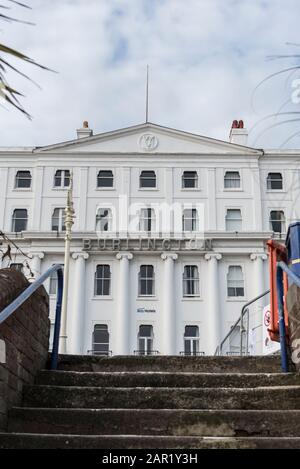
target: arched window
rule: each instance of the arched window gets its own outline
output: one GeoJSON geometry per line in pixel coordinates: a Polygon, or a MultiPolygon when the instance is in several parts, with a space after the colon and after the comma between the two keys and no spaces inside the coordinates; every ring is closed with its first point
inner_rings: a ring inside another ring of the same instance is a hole
{"type": "Polygon", "coordinates": [[[153,351],[153,326],[151,325],[141,325],[139,326],[138,339],[138,347],[137,354],[140,355],[152,355],[153,351]]]}
{"type": "Polygon", "coordinates": [[[57,170],[54,177],[54,187],[57,188],[64,188],[69,187],[70,183],[70,170],[57,170]]]}
{"type": "Polygon", "coordinates": [[[64,231],[66,230],[65,221],[65,209],[63,208],[55,208],[52,215],[52,228],[51,226],[52,231],[64,231]]]}
{"type": "Polygon", "coordinates": [[[187,325],[186,327],[185,325],[184,340],[184,355],[188,355],[189,356],[194,355],[198,355],[199,353],[199,327],[194,325],[187,325]]]}
{"type": "Polygon", "coordinates": [[[283,188],[283,178],[281,173],[270,172],[268,175],[267,180],[267,189],[270,190],[282,190],[283,188]]]}
{"type": "Polygon", "coordinates": [[[185,265],[184,267],[183,278],[183,296],[186,297],[190,297],[199,296],[199,274],[198,267],[195,265],[185,265]]]}
{"type": "Polygon", "coordinates": [[[32,179],[30,171],[26,170],[19,170],[18,172],[17,170],[15,181],[15,188],[30,188],[31,186],[31,181],[32,179]]]}
{"type": "Polygon", "coordinates": [[[155,225],[156,219],[155,214],[155,210],[151,208],[142,208],[140,212],[139,225],[139,230],[142,231],[148,232],[155,231],[156,227],[155,225]]]}
{"type": "Polygon", "coordinates": [[[98,265],[97,265],[95,274],[94,295],[97,296],[108,296],[110,295],[111,273],[110,269],[110,265],[102,264],[98,265]]]}
{"type": "Polygon", "coordinates": [[[241,210],[239,209],[227,209],[226,217],[225,221],[226,227],[226,231],[230,231],[239,232],[242,230],[242,219],[241,210]]]}
{"type": "Polygon", "coordinates": [[[270,220],[269,218],[270,224],[270,228],[273,232],[278,233],[282,233],[286,231],[285,215],[283,210],[274,210],[270,211],[270,220]]]}
{"type": "Polygon", "coordinates": [[[15,232],[27,231],[28,216],[27,209],[16,209],[13,211],[12,222],[12,231],[15,232]]]}
{"type": "Polygon", "coordinates": [[[98,324],[94,326],[94,329],[92,337],[92,354],[94,355],[107,356],[109,355],[109,337],[108,326],[105,324],[98,324]]]}
{"type": "Polygon", "coordinates": [[[198,186],[198,175],[196,171],[184,171],[182,177],[182,188],[190,189],[199,187],[198,186]]]}
{"type": "Polygon", "coordinates": [[[182,225],[183,231],[198,231],[199,227],[199,222],[197,209],[184,209],[182,217],[182,225]]]}
{"type": "Polygon", "coordinates": [[[153,296],[154,294],[154,269],[153,265],[142,265],[140,266],[139,277],[139,296],[153,296]]]}
{"type": "Polygon", "coordinates": [[[229,266],[227,277],[227,285],[228,297],[243,297],[244,295],[244,281],[242,268],[243,267],[239,266],[234,265],[236,266],[229,266]]]}
{"type": "Polygon", "coordinates": [[[97,187],[102,188],[112,188],[113,186],[114,181],[113,172],[112,170],[101,170],[98,172],[97,179],[97,187]]]}
{"type": "Polygon", "coordinates": [[[224,188],[227,189],[235,189],[240,188],[240,173],[237,171],[226,171],[224,178],[224,188]]]}
{"type": "Polygon", "coordinates": [[[142,170],[140,174],[140,188],[155,188],[156,186],[156,175],[155,171],[151,170],[142,170]]]}
{"type": "Polygon", "coordinates": [[[97,210],[96,221],[96,231],[107,232],[107,231],[111,231],[112,227],[112,216],[111,209],[107,208],[100,208],[97,210]]]}

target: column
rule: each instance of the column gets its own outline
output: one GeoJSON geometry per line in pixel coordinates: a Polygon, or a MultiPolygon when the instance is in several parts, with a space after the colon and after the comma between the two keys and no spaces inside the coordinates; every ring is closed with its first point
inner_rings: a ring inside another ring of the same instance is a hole
{"type": "Polygon", "coordinates": [[[81,168],[80,169],[80,183],[79,185],[80,189],[80,193],[78,190],[79,202],[78,227],[79,231],[84,231],[87,229],[86,224],[87,209],[88,187],[88,169],[87,167],[83,167],[81,168]]]}
{"type": "Polygon", "coordinates": [[[174,273],[175,261],[179,256],[175,253],[163,252],[160,257],[164,260],[164,301],[163,303],[164,307],[162,313],[162,333],[163,341],[161,349],[161,353],[165,355],[176,355],[176,333],[177,329],[176,324],[175,290],[174,287],[174,273]]]}
{"type": "MultiPolygon", "coordinates": [[[[250,325],[250,331],[252,328],[255,332],[253,337],[255,349],[255,354],[258,354],[262,352],[262,343],[263,333],[262,329],[263,319],[263,307],[269,302],[269,298],[270,297],[266,296],[255,302],[249,309],[250,313],[249,319],[250,325]]],[[[253,268],[252,285],[253,283],[252,298],[253,298],[263,293],[267,288],[265,284],[264,266],[264,262],[269,257],[264,253],[251,253],[250,258],[253,263],[253,268]]]]}
{"type": "Polygon", "coordinates": [[[206,320],[207,328],[205,331],[207,342],[207,346],[206,350],[208,355],[214,355],[215,351],[221,340],[222,320],[220,308],[219,289],[220,291],[218,268],[218,261],[222,259],[222,255],[218,253],[207,253],[204,260],[208,261],[207,286],[208,310],[206,315],[207,321],[206,320]]]}
{"type": "Polygon", "coordinates": [[[215,168],[207,168],[207,182],[208,202],[208,206],[206,206],[206,211],[205,216],[208,222],[204,228],[206,230],[210,230],[214,231],[217,230],[217,216],[216,195],[217,197],[216,190],[216,172],[215,168]]]}
{"type": "Polygon", "coordinates": [[[34,199],[33,208],[32,227],[34,231],[39,231],[41,228],[40,224],[41,220],[42,213],[43,193],[44,167],[39,166],[35,168],[34,177],[34,199]]]}
{"type": "Polygon", "coordinates": [[[114,355],[128,355],[130,352],[130,339],[129,341],[130,333],[130,297],[131,293],[130,284],[130,267],[129,262],[134,256],[129,252],[118,252],[116,258],[120,261],[119,268],[119,281],[117,289],[118,294],[116,315],[115,322],[115,326],[114,355]]]}
{"type": "Polygon", "coordinates": [[[252,171],[252,185],[253,207],[253,229],[260,233],[263,229],[262,214],[262,207],[261,188],[260,175],[260,171],[258,167],[250,167],[250,171],[252,171]]]}
{"type": "Polygon", "coordinates": [[[84,319],[87,305],[85,296],[86,288],[86,261],[89,257],[89,254],[85,252],[72,253],[72,257],[75,261],[75,274],[73,287],[72,289],[74,293],[72,301],[71,318],[70,324],[71,328],[71,332],[69,336],[69,347],[70,353],[77,354],[83,354],[84,330],[84,319]]]}
{"type": "MultiPolygon", "coordinates": [[[[5,219],[5,210],[7,202],[7,196],[8,174],[8,168],[1,168],[0,171],[0,230],[5,231],[5,230],[9,231],[11,229],[7,227],[7,222],[5,219]]],[[[8,222],[11,223],[11,217],[8,222]]]]}
{"type": "Polygon", "coordinates": [[[34,279],[38,278],[41,274],[41,262],[44,257],[44,252],[31,252],[30,254],[32,258],[30,262],[30,267],[32,272],[34,276],[34,279]]]}

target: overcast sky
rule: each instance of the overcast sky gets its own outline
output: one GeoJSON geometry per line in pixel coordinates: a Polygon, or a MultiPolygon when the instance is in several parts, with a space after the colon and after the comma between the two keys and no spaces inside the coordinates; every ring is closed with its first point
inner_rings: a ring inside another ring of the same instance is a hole
{"type": "MultiPolygon", "coordinates": [[[[149,120],[155,123],[212,137],[227,140],[232,120],[242,118],[249,129],[269,114],[277,113],[282,105],[285,112],[298,112],[300,104],[292,101],[293,81],[298,75],[283,74],[265,83],[253,94],[258,83],[272,73],[299,64],[298,58],[267,60],[268,56],[279,54],[300,54],[300,45],[286,45],[286,42],[300,44],[299,24],[300,12],[300,0],[48,0],[27,0],[33,10],[14,7],[10,14],[34,22],[35,26],[6,23],[1,24],[1,42],[20,50],[41,63],[56,70],[56,74],[39,70],[32,66],[18,65],[40,85],[41,89],[14,75],[9,75],[10,83],[27,96],[22,102],[33,118],[30,122],[21,114],[9,108],[0,108],[0,145],[44,145],[75,138],[75,130],[82,125],[83,120],[88,120],[95,133],[106,131],[141,123],[145,121],[145,88],[146,64],[150,64],[150,91],[149,120]]],[[[263,121],[250,133],[249,144],[259,147],[278,147],[299,129],[299,134],[287,143],[289,147],[300,148],[300,121],[276,125],[285,120],[297,119],[297,115],[292,114],[263,121]],[[263,130],[275,124],[273,128],[260,135],[263,130]]]]}

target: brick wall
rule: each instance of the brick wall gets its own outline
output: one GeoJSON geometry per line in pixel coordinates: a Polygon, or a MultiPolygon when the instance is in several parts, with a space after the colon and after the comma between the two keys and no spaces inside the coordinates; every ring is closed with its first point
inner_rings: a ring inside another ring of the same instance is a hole
{"type": "MultiPolygon", "coordinates": [[[[33,383],[37,371],[45,367],[48,353],[48,346],[50,325],[48,317],[49,313],[48,295],[42,286],[37,291],[0,326],[0,430],[5,428],[7,411],[10,407],[21,403],[23,384],[33,383]]],[[[0,311],[14,300],[29,284],[23,274],[13,269],[0,269],[0,311]]]]}

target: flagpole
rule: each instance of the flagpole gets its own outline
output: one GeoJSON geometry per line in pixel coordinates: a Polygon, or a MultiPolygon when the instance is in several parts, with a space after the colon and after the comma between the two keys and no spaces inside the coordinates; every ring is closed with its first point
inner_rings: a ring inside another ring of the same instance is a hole
{"type": "Polygon", "coordinates": [[[69,278],[70,256],[71,230],[72,226],[74,223],[73,193],[73,175],[71,172],[70,179],[70,183],[69,188],[67,194],[67,202],[65,210],[65,241],[64,264],[63,293],[62,304],[61,322],[60,343],[59,351],[63,354],[67,354],[67,313],[68,291],[69,278]]]}
{"type": "Polygon", "coordinates": [[[146,123],[148,123],[149,105],[149,65],[147,64],[146,82],[146,123]]]}

